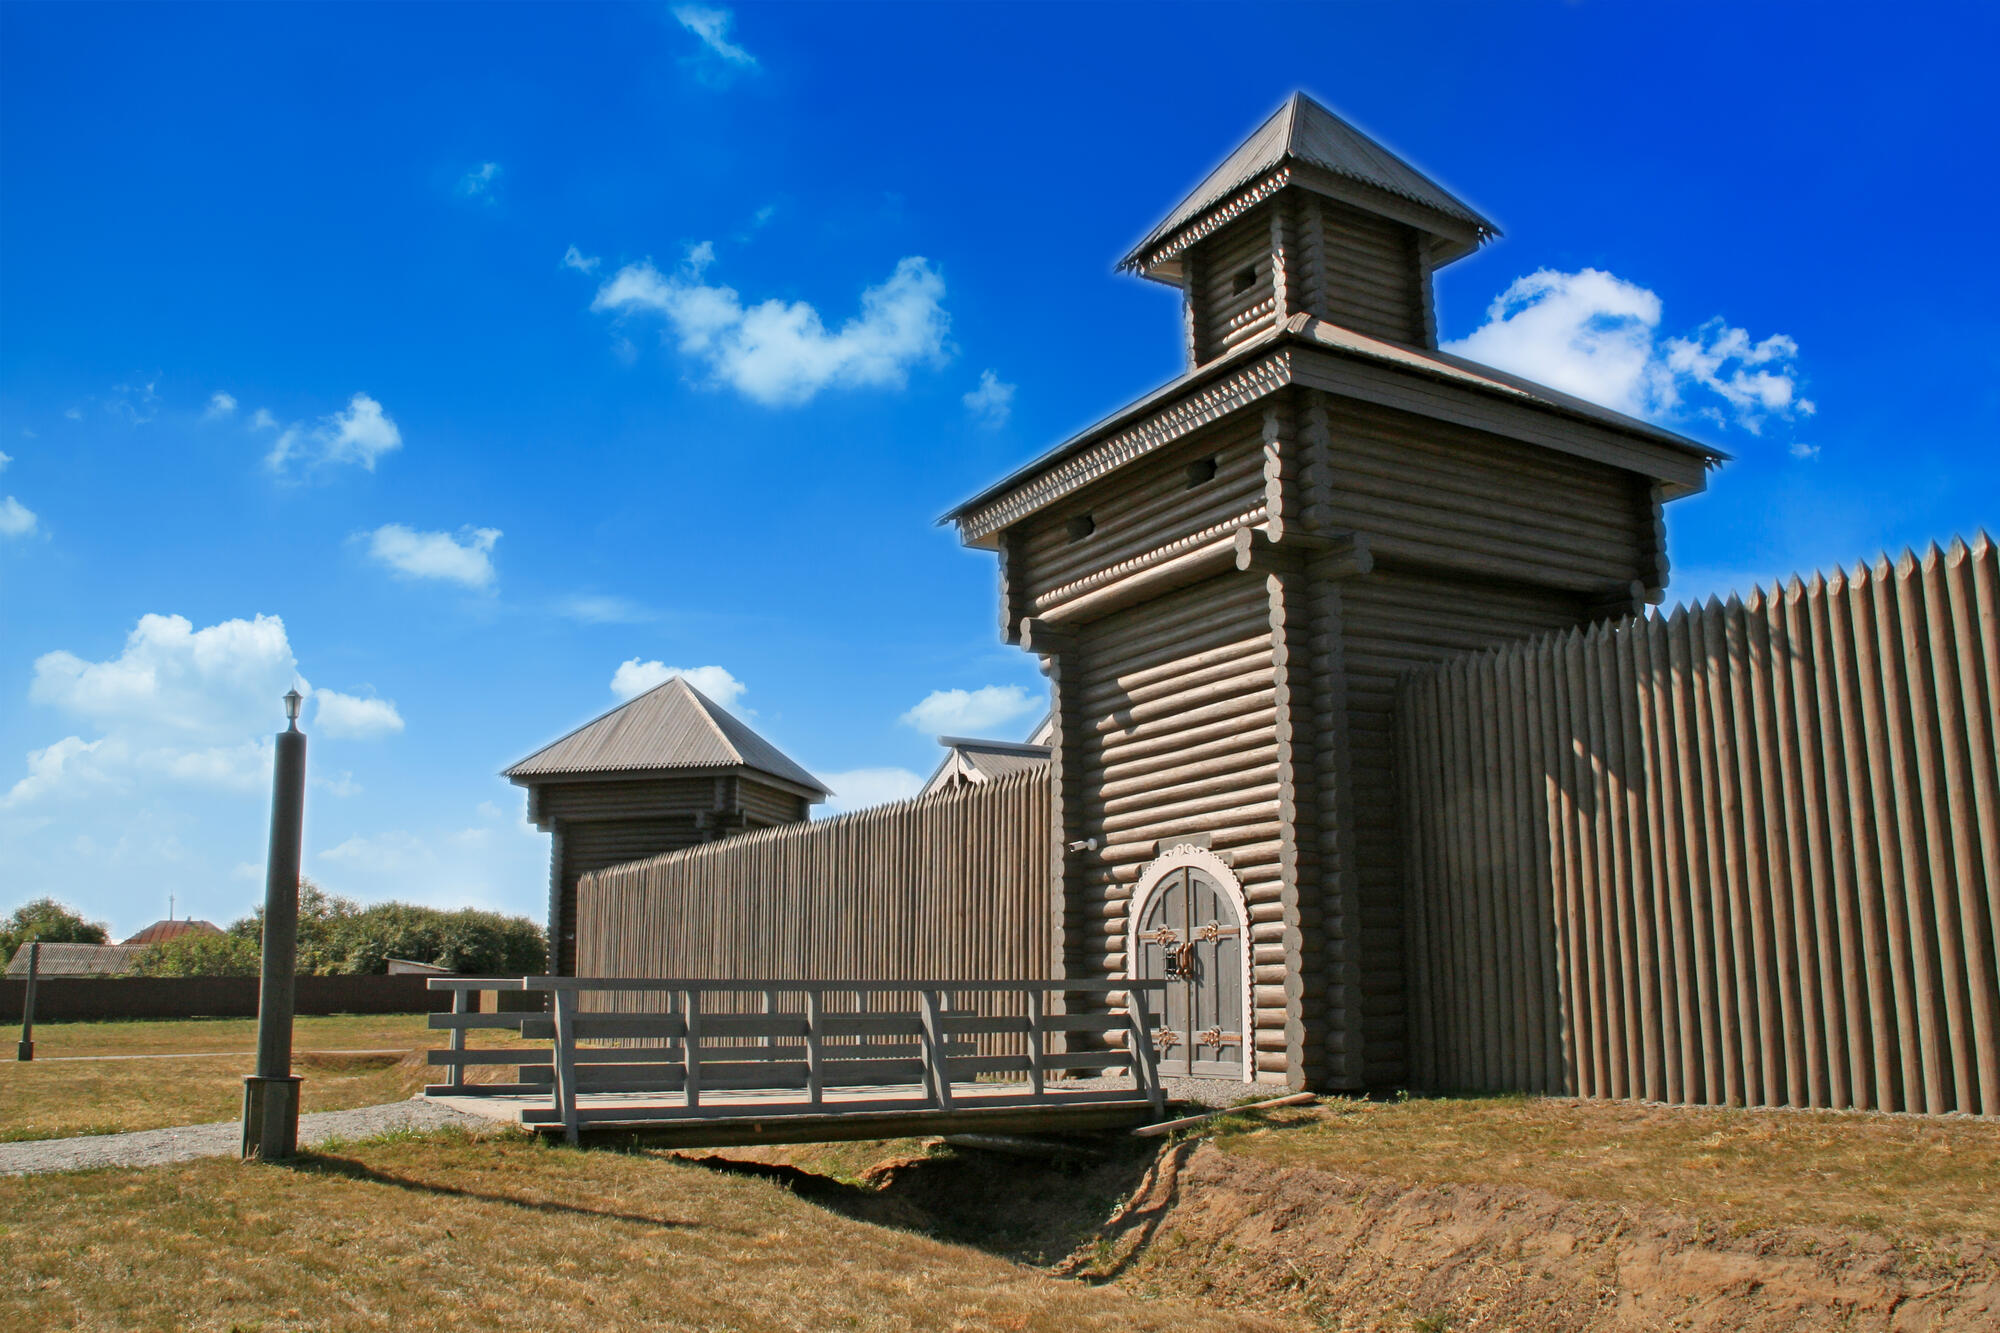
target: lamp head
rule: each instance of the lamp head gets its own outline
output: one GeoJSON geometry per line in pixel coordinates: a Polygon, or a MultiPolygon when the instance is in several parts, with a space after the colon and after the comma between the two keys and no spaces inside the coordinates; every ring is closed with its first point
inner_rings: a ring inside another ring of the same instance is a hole
{"type": "Polygon", "coordinates": [[[283,697],[289,730],[296,730],[302,702],[302,695],[294,688],[289,690],[283,697]]]}

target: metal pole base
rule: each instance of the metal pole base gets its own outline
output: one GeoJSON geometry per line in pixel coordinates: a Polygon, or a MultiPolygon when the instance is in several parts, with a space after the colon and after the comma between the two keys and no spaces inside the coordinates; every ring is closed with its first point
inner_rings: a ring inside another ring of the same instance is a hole
{"type": "Polygon", "coordinates": [[[244,1160],[280,1161],[296,1155],[301,1076],[245,1076],[242,1152],[244,1160]]]}
{"type": "Polygon", "coordinates": [[[34,1055],[34,1043],[31,1039],[17,1042],[17,1061],[24,1062],[32,1062],[34,1055]]]}

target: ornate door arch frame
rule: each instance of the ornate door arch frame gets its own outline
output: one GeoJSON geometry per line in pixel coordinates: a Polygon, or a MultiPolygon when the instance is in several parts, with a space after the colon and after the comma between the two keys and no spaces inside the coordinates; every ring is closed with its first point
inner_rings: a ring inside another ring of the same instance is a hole
{"type": "Polygon", "coordinates": [[[1252,960],[1251,920],[1244,891],[1232,868],[1212,851],[1189,843],[1167,848],[1146,865],[1136,883],[1128,906],[1125,930],[1125,979],[1131,980],[1134,961],[1140,957],[1139,927],[1151,898],[1173,872],[1186,868],[1198,870],[1215,882],[1235,908],[1242,934],[1240,990],[1243,1006],[1242,1077],[1245,1083],[1254,1082],[1255,1006],[1251,984],[1252,960]]]}

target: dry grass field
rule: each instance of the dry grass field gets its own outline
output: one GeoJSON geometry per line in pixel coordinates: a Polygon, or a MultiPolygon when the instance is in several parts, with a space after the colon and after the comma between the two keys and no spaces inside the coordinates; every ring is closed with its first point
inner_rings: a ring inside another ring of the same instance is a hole
{"type": "MultiPolygon", "coordinates": [[[[632,1140],[579,1152],[508,1132],[402,1135],[326,1148],[283,1168],[215,1161],[0,1179],[0,1328],[291,1330],[394,1328],[1154,1330],[1645,1330],[1686,1327],[1804,1330],[1994,1327],[2000,1301],[2000,1123],[1960,1118],[1658,1107],[1558,1099],[1488,1098],[1346,1101],[1228,1115],[1171,1144],[1111,1135],[1063,1159],[1016,1158],[917,1140],[667,1153],[632,1140]]],[[[74,1024],[43,1029],[39,1056],[235,1051],[197,1059],[0,1064],[0,1137],[21,1138],[234,1118],[254,1025],[223,1022],[74,1024]]],[[[438,1042],[420,1016],[301,1019],[300,1050],[384,1049],[383,1057],[303,1056],[308,1111],[406,1098],[428,1077],[419,1053],[438,1042]]]]}
{"type": "Polygon", "coordinates": [[[1731,1227],[1830,1225],[1914,1240],[1955,1233],[2000,1239],[2000,1121],[1812,1111],[1673,1108],[1562,1099],[1490,1097],[1374,1103],[1341,1099],[1225,1119],[1215,1134],[1219,1148],[1277,1165],[1432,1184],[1514,1186],[1584,1201],[1655,1207],[1689,1213],[1731,1227]]]}
{"type": "MultiPolygon", "coordinates": [[[[179,1021],[81,1022],[37,1025],[35,1062],[0,1062],[0,1142],[149,1129],[233,1119],[241,1114],[242,1078],[254,1065],[255,1019],[207,1019],[179,1021]],[[71,1057],[188,1055],[200,1058],[146,1059],[64,1059],[71,1057]]],[[[405,1099],[444,1074],[424,1064],[420,1051],[444,1045],[446,1034],[427,1030],[425,1015],[336,1015],[299,1017],[293,1037],[306,1112],[336,1110],[405,1099]],[[355,1050],[389,1052],[371,1055],[316,1054],[355,1050]]],[[[512,1033],[481,1030],[470,1034],[474,1045],[498,1045],[513,1040],[512,1033]]],[[[504,1066],[480,1071],[487,1078],[504,1077],[504,1066]]]]}
{"type": "Polygon", "coordinates": [[[447,1133],[334,1147],[285,1168],[215,1160],[170,1167],[0,1179],[0,1327],[111,1330],[589,1329],[812,1330],[1227,1331],[1283,1328],[1260,1316],[1142,1300],[1119,1291],[1063,1281],[979,1250],[853,1219],[819,1206],[773,1180],[705,1168],[662,1154],[564,1150],[511,1134],[478,1137],[447,1133]]]}

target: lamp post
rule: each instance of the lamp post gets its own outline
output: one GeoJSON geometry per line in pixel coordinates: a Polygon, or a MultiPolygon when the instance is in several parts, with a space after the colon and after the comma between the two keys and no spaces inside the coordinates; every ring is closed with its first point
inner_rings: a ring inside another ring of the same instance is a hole
{"type": "Polygon", "coordinates": [[[295,999],[298,895],[305,782],[306,737],[296,727],[302,698],[295,688],[284,695],[288,728],[277,735],[272,811],[263,930],[256,1073],[245,1078],[242,1154],[245,1159],[280,1160],[295,1155],[301,1079],[290,1072],[295,999]]]}

